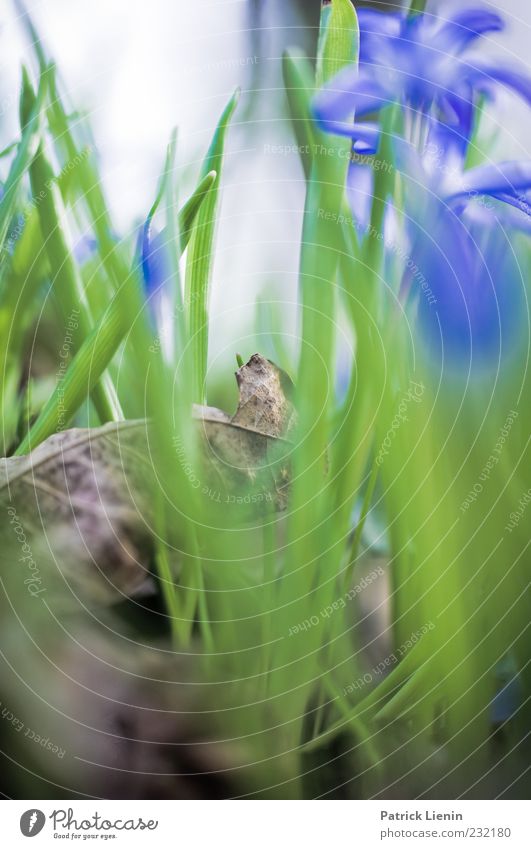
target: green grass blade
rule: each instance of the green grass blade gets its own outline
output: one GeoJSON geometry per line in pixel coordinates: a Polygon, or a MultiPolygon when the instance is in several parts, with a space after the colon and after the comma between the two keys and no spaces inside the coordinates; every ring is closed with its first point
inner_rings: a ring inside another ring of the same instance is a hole
{"type": "MultiPolygon", "coordinates": [[[[20,184],[30,165],[37,150],[39,142],[39,127],[47,85],[47,73],[41,75],[37,95],[32,97],[30,104],[27,100],[27,87],[23,85],[24,108],[26,112],[26,119],[22,128],[22,136],[7,178],[3,187],[3,195],[0,204],[0,246],[2,253],[2,263],[5,259],[5,242],[10,221],[14,211],[20,184]]],[[[28,75],[24,69],[23,74],[26,80],[28,75]]]]}
{"type": "Polygon", "coordinates": [[[123,300],[118,293],[113,300],[107,312],[93,330],[88,334],[40,415],[16,451],[17,455],[26,454],[54,433],[65,429],[88,395],[92,391],[104,372],[122,340],[127,329],[124,320],[123,300]]]}
{"type": "Polygon", "coordinates": [[[321,87],[336,75],[346,65],[357,62],[359,51],[359,27],[356,13],[351,0],[332,0],[332,3],[323,7],[321,17],[320,37],[318,48],[316,75],[316,87],[321,87]]]}
{"type": "Polygon", "coordinates": [[[187,246],[190,240],[197,215],[199,209],[205,200],[205,196],[209,190],[213,187],[217,177],[217,171],[211,170],[202,178],[194,192],[179,213],[179,228],[181,235],[181,247],[183,251],[187,246]]]}
{"type": "MultiPolygon", "coordinates": [[[[18,448],[16,454],[24,454],[31,450],[55,432],[66,427],[106,369],[128,330],[130,316],[137,316],[142,306],[140,299],[140,287],[130,275],[124,282],[122,288],[117,292],[107,310],[87,337],[52,395],[28,434],[18,448]]],[[[180,211],[177,218],[179,227],[189,227],[191,220],[191,198],[180,211]]],[[[204,185],[200,184],[193,196],[193,206],[197,215],[201,203],[206,197],[204,185]]]]}
{"type": "Polygon", "coordinates": [[[425,9],[426,5],[426,0],[412,0],[410,6],[408,14],[411,16],[423,13],[425,9]]]}
{"type": "MultiPolygon", "coordinates": [[[[330,146],[329,137],[318,128],[313,121],[311,113],[311,102],[315,91],[312,76],[311,64],[304,54],[296,50],[288,50],[283,54],[282,65],[284,85],[288,101],[292,124],[298,145],[306,179],[309,180],[313,161],[318,156],[323,156],[330,146]]],[[[353,216],[347,202],[343,199],[341,207],[343,223],[337,223],[337,229],[342,231],[345,251],[348,255],[358,256],[359,247],[356,229],[352,224],[353,216]]],[[[348,152],[345,145],[344,152],[348,161],[348,152]]]]}
{"type": "MultiPolygon", "coordinates": [[[[278,635],[287,634],[291,624],[311,619],[328,600],[328,594],[334,592],[332,582],[323,580],[325,575],[335,575],[341,554],[341,535],[336,534],[326,471],[334,393],[330,383],[335,370],[335,309],[338,263],[344,244],[342,229],[336,223],[344,202],[344,195],[351,143],[349,139],[326,136],[326,144],[314,149],[307,188],[300,262],[300,286],[302,306],[302,340],[296,392],[296,404],[299,416],[297,445],[292,458],[293,479],[288,527],[289,555],[286,559],[290,566],[280,585],[278,604],[278,635]],[[324,548],[324,538],[334,541],[324,548]],[[322,534],[326,522],[327,534],[322,534]]],[[[299,656],[302,647],[296,641],[282,640],[274,665],[280,670],[271,674],[273,692],[280,693],[298,686],[298,692],[286,709],[295,711],[294,730],[298,736],[312,672],[317,676],[318,653],[324,634],[322,621],[306,634],[304,648],[306,658],[303,671],[299,656]]],[[[331,13],[325,9],[322,18],[320,46],[322,67],[331,71],[351,62],[357,46],[357,20],[353,7],[348,3],[349,25],[345,16],[347,10],[343,1],[333,5],[331,13]]],[[[300,104],[299,119],[309,114],[309,97],[305,92],[304,71],[299,73],[295,88],[307,101],[300,104]]],[[[297,78],[296,59],[285,59],[285,68],[292,81],[297,78]]]]}
{"type": "MultiPolygon", "coordinates": [[[[42,237],[44,241],[51,271],[55,295],[65,318],[74,307],[79,310],[78,321],[82,338],[88,338],[94,324],[84,286],[68,245],[67,236],[68,231],[66,213],[53,170],[47,159],[42,141],[29,167],[30,179],[34,202],[37,206],[42,237]]],[[[123,416],[116,391],[110,378],[107,374],[101,384],[94,387],[93,399],[101,421],[120,420],[123,416]]],[[[26,74],[23,81],[23,92],[21,106],[21,125],[26,126],[33,111],[34,95],[30,81],[26,74]]]]}
{"type": "Polygon", "coordinates": [[[193,379],[194,401],[201,403],[205,400],[205,384],[208,354],[208,305],[220,192],[220,186],[225,140],[229,124],[236,107],[240,92],[237,88],[222,114],[203,164],[200,177],[205,177],[212,171],[216,171],[216,177],[202,205],[193,230],[188,250],[185,286],[185,300],[187,307],[187,323],[191,345],[194,375],[193,379]]]}
{"type": "Polygon", "coordinates": [[[301,155],[301,159],[306,178],[309,180],[314,152],[318,144],[324,142],[324,136],[314,124],[311,117],[310,108],[311,97],[314,90],[314,83],[311,65],[308,59],[300,51],[290,50],[283,53],[282,64],[284,87],[286,92],[293,129],[301,155]]]}
{"type": "Polygon", "coordinates": [[[86,206],[92,224],[103,266],[110,284],[110,291],[117,289],[120,281],[127,273],[127,266],[117,248],[111,218],[94,159],[92,146],[83,145],[81,150],[74,137],[59,91],[55,69],[53,64],[50,82],[50,104],[47,110],[48,123],[60,160],[69,169],[66,173],[66,190],[62,190],[65,203],[69,194],[76,192],[76,208],[86,206]],[[70,172],[73,162],[76,167],[70,172]]]}

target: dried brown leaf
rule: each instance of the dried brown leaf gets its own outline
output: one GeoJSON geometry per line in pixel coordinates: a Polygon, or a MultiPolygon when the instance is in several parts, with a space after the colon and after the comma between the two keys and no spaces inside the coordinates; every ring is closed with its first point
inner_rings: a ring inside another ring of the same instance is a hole
{"type": "Polygon", "coordinates": [[[220,486],[227,499],[238,499],[243,503],[255,503],[264,499],[273,501],[279,510],[285,508],[289,478],[289,455],[292,446],[288,437],[297,419],[290,399],[292,384],[287,374],[259,354],[255,354],[236,373],[239,390],[239,406],[232,417],[217,408],[195,406],[194,417],[200,422],[206,448],[205,457],[210,468],[206,473],[210,486],[220,486]]]}
{"type": "Polygon", "coordinates": [[[146,461],[146,422],[112,423],[96,429],[71,429],[53,436],[28,455],[3,459],[0,463],[0,507],[5,517],[3,538],[14,548],[24,549],[27,559],[25,569],[18,569],[25,581],[33,575],[35,579],[33,590],[38,596],[43,587],[43,564],[47,565],[48,581],[53,571],[62,575],[74,593],[80,592],[93,600],[112,601],[140,590],[147,578],[150,552],[149,507],[150,499],[145,487],[150,466],[146,461]]]}
{"type": "MultiPolygon", "coordinates": [[[[6,540],[16,562],[6,576],[17,586],[26,588],[31,595],[42,596],[49,582],[62,584],[84,600],[113,603],[142,591],[146,583],[152,550],[153,497],[152,468],[148,453],[149,427],[145,420],[109,424],[96,429],[71,429],[53,436],[28,455],[0,460],[0,509],[5,517],[2,540],[6,540]]],[[[289,397],[290,379],[272,363],[256,353],[236,374],[241,398],[233,417],[214,407],[195,407],[193,414],[204,440],[201,461],[202,482],[206,491],[221,494],[231,504],[252,505],[253,512],[262,511],[265,500],[281,509],[285,506],[289,476],[290,431],[296,418],[289,397]]]]}

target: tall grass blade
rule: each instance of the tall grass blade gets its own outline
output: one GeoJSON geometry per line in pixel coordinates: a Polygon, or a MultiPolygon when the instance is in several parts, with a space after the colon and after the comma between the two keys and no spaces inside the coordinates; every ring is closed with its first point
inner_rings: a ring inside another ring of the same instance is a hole
{"type": "Polygon", "coordinates": [[[188,249],[185,285],[185,300],[187,307],[187,323],[191,349],[193,353],[193,372],[194,401],[202,404],[205,400],[205,385],[208,355],[208,306],[220,193],[220,185],[225,142],[228,127],[238,102],[240,92],[237,88],[223,112],[215,132],[201,170],[201,177],[205,178],[210,172],[215,171],[216,177],[196,220],[188,249]]]}

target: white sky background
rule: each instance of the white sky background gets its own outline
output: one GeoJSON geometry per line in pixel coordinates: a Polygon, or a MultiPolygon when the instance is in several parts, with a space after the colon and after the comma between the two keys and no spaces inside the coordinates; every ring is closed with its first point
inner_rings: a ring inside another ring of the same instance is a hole
{"type": "MultiPolygon", "coordinates": [[[[88,109],[101,157],[104,182],[118,226],[125,232],[144,216],[152,200],[171,127],[180,126],[180,164],[188,171],[186,187],[190,188],[218,116],[236,84],[247,85],[253,58],[247,31],[246,0],[59,0],[26,0],[52,55],[56,58],[73,104],[88,109]]],[[[264,145],[290,143],[289,129],[281,114],[283,100],[280,89],[279,58],[287,36],[275,34],[275,26],[293,21],[288,4],[279,0],[263,0],[270,32],[266,38],[268,58],[260,57],[269,79],[251,116],[247,111],[248,93],[235,116],[235,126],[229,137],[222,221],[215,272],[213,311],[222,325],[238,316],[242,329],[249,321],[243,306],[262,287],[289,300],[295,296],[303,187],[297,158],[266,154],[264,145]]],[[[20,63],[24,49],[11,0],[0,0],[0,111],[2,115],[1,142],[7,144],[16,132],[20,63]]],[[[529,0],[504,0],[489,5],[507,14],[510,34],[492,39],[512,54],[529,63],[531,39],[529,0]]],[[[500,158],[531,156],[531,112],[511,98],[502,98],[502,120],[518,134],[503,141],[500,158]]],[[[233,339],[219,366],[232,368],[234,355],[233,339]]],[[[213,349],[224,350],[223,331],[213,349]]],[[[447,0],[441,5],[445,12],[457,4],[447,0]]],[[[242,342],[243,354],[250,353],[242,342]]],[[[481,5],[476,0],[466,5],[481,5]]]]}
{"type": "MultiPolygon", "coordinates": [[[[237,84],[247,86],[254,59],[249,43],[245,0],[89,0],[26,0],[48,49],[56,60],[73,104],[88,110],[99,150],[104,183],[118,227],[125,233],[144,216],[152,203],[171,128],[179,125],[179,163],[187,174],[185,195],[192,187],[219,115],[237,84]]],[[[222,218],[219,234],[212,305],[213,315],[218,315],[219,334],[215,333],[213,352],[227,334],[231,345],[220,368],[233,370],[236,339],[225,332],[228,323],[246,328],[251,324],[257,291],[263,288],[294,299],[303,186],[291,177],[301,173],[297,159],[264,155],[264,144],[291,141],[286,120],[278,124],[280,71],[279,61],[262,62],[262,70],[274,72],[276,89],[257,104],[252,120],[260,120],[261,139],[249,125],[249,93],[244,93],[228,140],[222,218]]],[[[1,142],[8,143],[16,133],[21,58],[28,55],[10,0],[0,0],[0,101],[5,100],[1,142]]],[[[273,34],[267,40],[267,48],[276,56],[273,34]]],[[[242,340],[242,354],[253,353],[242,340]]],[[[279,2],[267,0],[271,10],[279,2]]]]}

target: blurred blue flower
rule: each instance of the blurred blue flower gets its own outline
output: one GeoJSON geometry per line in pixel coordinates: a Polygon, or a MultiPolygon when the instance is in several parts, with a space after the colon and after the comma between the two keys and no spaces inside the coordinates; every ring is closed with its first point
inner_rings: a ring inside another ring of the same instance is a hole
{"type": "Polygon", "coordinates": [[[138,239],[137,256],[151,328],[155,336],[154,344],[149,351],[160,350],[164,358],[169,362],[173,361],[175,350],[176,321],[182,315],[183,311],[174,300],[175,288],[180,285],[172,268],[171,247],[171,235],[168,226],[157,232],[152,224],[158,205],[158,200],[152,208],[139,233],[138,239]]]}
{"type": "Polygon", "coordinates": [[[525,299],[522,272],[511,243],[511,237],[493,211],[483,209],[484,215],[472,224],[441,203],[435,202],[428,207],[424,218],[411,220],[409,229],[414,238],[413,257],[426,279],[435,301],[431,303],[422,291],[418,292],[418,321],[425,347],[433,362],[464,377],[499,368],[519,346],[524,325],[525,299]]]}
{"type": "Polygon", "coordinates": [[[494,670],[496,693],[490,704],[490,721],[495,726],[499,726],[509,721],[521,709],[523,702],[523,691],[521,678],[516,660],[512,653],[508,653],[499,661],[494,670]]]}
{"type": "MultiPolygon", "coordinates": [[[[504,162],[463,170],[464,162],[449,140],[447,147],[432,148],[429,143],[422,155],[404,140],[394,139],[396,162],[404,182],[406,219],[412,259],[427,281],[427,289],[435,300],[424,297],[424,292],[418,292],[418,314],[421,330],[429,351],[448,367],[475,371],[490,369],[505,358],[519,343],[526,313],[522,275],[512,242],[515,229],[529,232],[531,221],[526,199],[531,186],[531,162],[504,162]]],[[[403,294],[414,290],[414,280],[406,278],[403,284],[403,294]]]]}
{"type": "Polygon", "coordinates": [[[82,235],[74,246],[74,258],[79,265],[83,265],[96,256],[99,248],[99,241],[91,235],[82,235]]]}
{"type": "MultiPolygon", "coordinates": [[[[504,25],[499,15],[484,9],[461,9],[446,20],[428,13],[411,17],[360,10],[360,64],[343,70],[314,98],[314,114],[319,124],[327,131],[352,137],[354,150],[374,152],[378,149],[378,128],[358,121],[392,103],[402,106],[404,120],[395,121],[392,143],[395,167],[401,176],[403,227],[399,226],[393,200],[388,199],[383,236],[387,249],[383,272],[389,279],[389,269],[403,275],[400,291],[401,300],[418,306],[419,325],[428,351],[447,367],[476,372],[497,364],[519,342],[526,312],[521,274],[513,245],[514,230],[531,231],[531,163],[508,161],[466,169],[466,155],[472,136],[478,99],[493,94],[496,85],[505,85],[531,103],[531,78],[518,69],[470,57],[469,49],[484,33],[500,31],[504,25]]],[[[348,197],[359,229],[369,238],[374,237],[369,224],[378,158],[365,166],[354,156],[347,182],[348,197]]]]}
{"type": "Polygon", "coordinates": [[[155,232],[153,226],[153,214],[151,212],[140,230],[138,241],[138,248],[139,264],[141,269],[145,295],[154,328],[160,324],[161,314],[164,309],[165,294],[172,278],[170,266],[167,254],[167,247],[168,237],[166,231],[155,232]]]}
{"type": "Polygon", "coordinates": [[[360,37],[360,66],[345,68],[314,99],[314,115],[325,131],[351,136],[354,116],[358,119],[394,102],[411,107],[411,120],[435,114],[439,121],[458,128],[462,137],[469,138],[473,122],[474,107],[480,94],[491,95],[497,83],[514,91],[531,103],[531,77],[517,68],[497,62],[468,58],[468,48],[484,33],[499,31],[504,27],[500,16],[485,9],[470,8],[456,12],[448,19],[426,14],[409,17],[399,14],[384,14],[367,9],[359,9],[360,37]]]}

